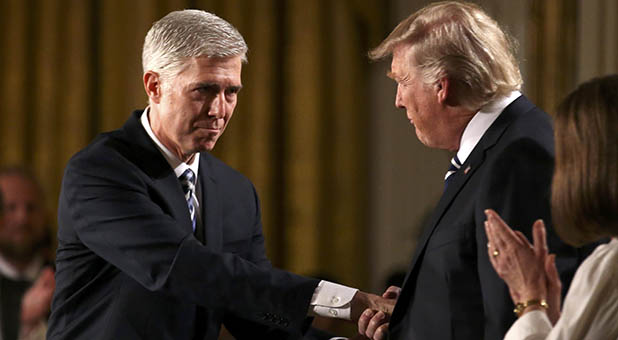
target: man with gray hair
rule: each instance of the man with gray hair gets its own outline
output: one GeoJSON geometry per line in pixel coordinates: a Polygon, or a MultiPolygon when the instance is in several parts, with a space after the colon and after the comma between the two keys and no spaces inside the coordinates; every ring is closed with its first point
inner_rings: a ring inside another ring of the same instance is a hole
{"type": "Polygon", "coordinates": [[[367,306],[391,312],[394,302],[350,288],[273,269],[265,254],[258,197],[253,186],[248,179],[210,154],[233,114],[241,86],[241,70],[248,46],[234,27],[215,15],[200,10],[185,10],[170,13],[153,25],[146,37],[143,49],[143,83],[150,105],[144,110],[135,111],[121,129],[101,135],[70,160],[65,171],[59,203],[59,218],[56,285],[48,333],[48,339],[218,339],[221,323],[238,339],[297,339],[308,324],[307,314],[328,315],[355,321],[367,306]]]}
{"type": "MultiPolygon", "coordinates": [[[[550,226],[549,194],[553,168],[554,151],[551,119],[519,92],[522,81],[510,38],[481,8],[474,4],[448,1],[428,5],[402,21],[384,41],[370,53],[371,58],[378,59],[393,55],[389,76],[397,82],[396,106],[405,110],[409,122],[414,126],[418,139],[428,147],[450,150],[454,155],[444,179],[444,192],[420,239],[402,288],[390,287],[383,296],[398,299],[394,312],[390,318],[383,313],[367,310],[359,319],[359,332],[374,339],[419,339],[502,339],[515,318],[508,288],[496,274],[487,256],[487,246],[494,256],[500,256],[500,250],[487,243],[484,226],[486,209],[494,209],[512,226],[530,238],[533,221],[542,218],[550,226]]],[[[557,266],[566,290],[575,270],[585,253],[565,245],[549,227],[547,235],[550,251],[557,254],[557,266]]],[[[530,306],[534,305],[534,297],[513,297],[515,301],[530,306]]],[[[561,301],[547,301],[558,305],[561,301]]]]}

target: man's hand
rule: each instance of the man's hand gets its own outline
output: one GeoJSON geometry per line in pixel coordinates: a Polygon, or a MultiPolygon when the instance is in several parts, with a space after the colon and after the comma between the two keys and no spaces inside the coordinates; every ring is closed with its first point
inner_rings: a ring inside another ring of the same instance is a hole
{"type": "MultiPolygon", "coordinates": [[[[358,323],[358,328],[359,334],[366,336],[371,339],[377,340],[381,340],[385,339],[388,332],[389,322],[390,316],[393,312],[385,313],[384,311],[367,308],[359,318],[358,323]]],[[[394,286],[390,286],[381,297],[393,302],[393,307],[398,298],[401,291],[401,288],[394,286]]]]}
{"type": "Polygon", "coordinates": [[[21,310],[21,323],[23,329],[27,329],[37,324],[42,319],[46,318],[50,310],[50,306],[55,285],[54,272],[50,267],[43,268],[43,270],[33,285],[33,286],[28,289],[22,299],[21,310]]]}
{"type": "Polygon", "coordinates": [[[378,296],[374,294],[366,293],[359,290],[352,299],[351,304],[351,321],[357,322],[365,309],[369,309],[382,312],[389,315],[392,313],[396,300],[382,297],[378,296]]]}

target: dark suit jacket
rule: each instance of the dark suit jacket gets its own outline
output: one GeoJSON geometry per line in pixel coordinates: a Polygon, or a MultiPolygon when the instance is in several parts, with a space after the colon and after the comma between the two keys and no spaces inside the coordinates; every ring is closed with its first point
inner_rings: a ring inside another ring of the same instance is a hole
{"type": "Polygon", "coordinates": [[[512,303],[507,287],[494,271],[487,254],[487,239],[484,229],[484,210],[490,208],[496,210],[510,226],[523,232],[530,239],[532,222],[540,218],[546,222],[549,251],[557,254],[557,264],[565,291],[578,265],[589,251],[577,250],[562,243],[551,228],[549,200],[554,157],[553,132],[550,117],[522,96],[509,105],[486,132],[460,169],[451,180],[420,239],[401,293],[390,322],[390,339],[420,340],[479,339],[501,339],[515,320],[512,303]]]}
{"type": "Polygon", "coordinates": [[[204,224],[205,246],[193,234],[188,209],[180,184],[173,171],[138,121],[142,111],[136,111],[121,129],[103,134],[70,160],[65,171],[59,203],[59,219],[56,284],[48,333],[48,339],[150,339],[217,339],[221,322],[239,339],[296,338],[307,322],[306,315],[310,300],[318,281],[271,268],[265,255],[258,198],[249,180],[208,153],[201,153],[198,180],[202,194],[200,205],[204,224]]]}
{"type": "Polygon", "coordinates": [[[28,289],[32,286],[32,282],[25,280],[14,280],[4,276],[0,272],[0,338],[4,340],[17,340],[19,335],[21,323],[20,320],[22,299],[28,289]]]}

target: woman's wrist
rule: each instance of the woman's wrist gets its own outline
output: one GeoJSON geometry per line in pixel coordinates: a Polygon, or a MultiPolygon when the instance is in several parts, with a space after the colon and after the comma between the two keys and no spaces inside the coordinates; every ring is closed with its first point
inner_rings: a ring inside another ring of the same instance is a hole
{"type": "Polygon", "coordinates": [[[520,317],[527,312],[535,310],[548,310],[548,305],[545,299],[532,299],[520,302],[516,302],[514,312],[518,317],[520,317]]]}

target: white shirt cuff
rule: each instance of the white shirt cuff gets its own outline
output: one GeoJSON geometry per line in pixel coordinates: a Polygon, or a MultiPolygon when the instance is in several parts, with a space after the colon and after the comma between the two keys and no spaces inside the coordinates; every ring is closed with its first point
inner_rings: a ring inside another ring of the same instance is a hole
{"type": "Polygon", "coordinates": [[[310,312],[316,315],[326,317],[350,320],[351,308],[351,301],[358,290],[353,288],[322,280],[316,288],[310,303],[310,312]]]}
{"type": "Polygon", "coordinates": [[[541,310],[534,310],[524,314],[513,324],[505,336],[503,340],[520,340],[524,339],[528,340],[539,339],[545,339],[547,335],[551,332],[552,326],[545,311],[541,310]]]}

